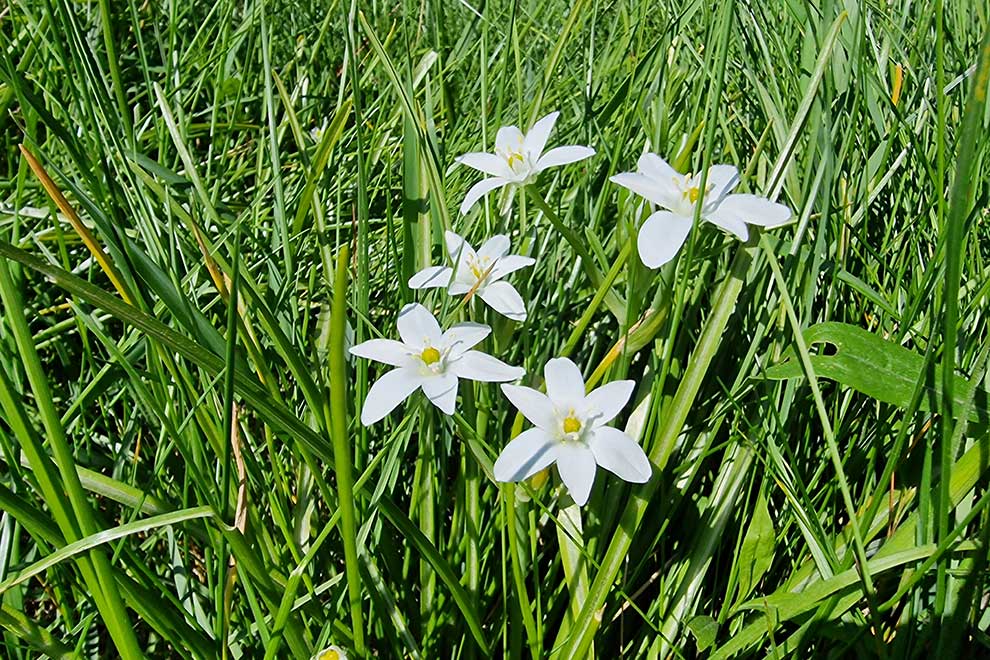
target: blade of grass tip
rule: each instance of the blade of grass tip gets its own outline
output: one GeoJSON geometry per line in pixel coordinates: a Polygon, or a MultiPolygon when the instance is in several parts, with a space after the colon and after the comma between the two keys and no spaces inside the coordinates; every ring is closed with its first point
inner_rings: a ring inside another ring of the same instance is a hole
{"type": "Polygon", "coordinates": [[[571,4],[567,19],[561,28],[557,39],[547,61],[542,82],[533,101],[530,111],[529,125],[532,125],[537,120],[546,90],[548,86],[554,78],[554,72],[559,62],[566,44],[583,14],[583,10],[587,0],[578,0],[571,4]]]}
{"type": "Polygon", "coordinates": [[[71,225],[120,295],[127,302],[133,305],[133,300],[127,291],[125,283],[117,272],[105,251],[95,237],[83,223],[74,209],[69,203],[41,164],[27,148],[24,144],[20,144],[19,148],[26,161],[46,192],[69,221],[71,225]]]}
{"type": "Polygon", "coordinates": [[[273,215],[284,260],[286,286],[291,286],[295,278],[294,256],[285,211],[284,187],[279,152],[279,143],[275,112],[275,95],[273,89],[273,78],[274,72],[271,66],[269,35],[267,26],[265,5],[263,2],[259,7],[261,33],[260,37],[264,80],[264,93],[265,113],[267,117],[269,145],[269,153],[272,175],[274,198],[273,215]]]}
{"type": "MultiPolygon", "coordinates": [[[[94,515],[76,471],[75,461],[54,403],[52,395],[24,313],[24,305],[11,277],[8,262],[3,259],[0,263],[0,296],[5,308],[4,315],[15,341],[44,426],[50,447],[78,527],[64,530],[66,540],[75,541],[80,534],[87,536],[97,532],[94,515]]],[[[112,567],[106,554],[97,548],[90,552],[95,581],[90,581],[89,586],[97,606],[117,649],[123,658],[139,658],[143,657],[128,613],[121,598],[112,567]]]]}
{"type": "Polygon", "coordinates": [[[121,76],[119,63],[111,19],[115,15],[111,10],[108,0],[98,0],[104,46],[106,50],[107,62],[110,72],[111,81],[120,118],[129,140],[133,141],[133,119],[130,105],[125,97],[124,87],[121,76]]]}
{"type": "MultiPolygon", "coordinates": [[[[938,226],[946,233],[945,262],[942,365],[941,468],[938,503],[938,540],[943,543],[949,533],[950,505],[948,491],[955,451],[952,435],[953,425],[966,424],[966,418],[956,418],[954,407],[955,364],[959,317],[959,295],[962,261],[966,239],[965,223],[972,205],[977,183],[972,171],[976,164],[990,77],[990,28],[982,37],[977,70],[966,106],[959,135],[959,147],[953,184],[951,189],[946,223],[938,226]]],[[[947,592],[947,561],[938,564],[935,615],[941,620],[952,617],[951,608],[946,608],[947,592]]],[[[940,194],[944,183],[943,143],[946,138],[945,123],[944,94],[935,94],[938,101],[939,130],[938,179],[940,194]]],[[[938,0],[935,8],[939,41],[936,47],[937,71],[944,76],[942,65],[942,1],[938,0]]],[[[952,650],[959,642],[945,636],[956,627],[950,625],[939,633],[939,650],[952,650]]],[[[944,80],[939,80],[937,89],[944,89],[944,80]]],[[[941,211],[943,201],[938,193],[941,211]]]]}
{"type": "Polygon", "coordinates": [[[362,12],[358,11],[357,18],[368,39],[369,43],[383,67],[388,78],[400,100],[407,117],[410,118],[419,135],[418,140],[422,157],[421,163],[425,169],[431,196],[431,210],[436,211],[443,229],[451,229],[451,221],[447,207],[446,194],[438,164],[438,156],[430,146],[430,141],[424,133],[420,120],[422,113],[412,97],[406,93],[406,88],[385,49],[362,12]]]}
{"type": "Polygon", "coordinates": [[[330,420],[338,498],[341,514],[341,530],[344,546],[346,574],[355,651],[360,658],[366,655],[364,632],[361,607],[361,576],[356,537],[356,522],[350,445],[347,432],[347,393],[345,347],[345,331],[347,304],[348,272],[348,249],[346,243],[338,250],[331,316],[331,336],[329,357],[330,379],[330,420]]]}

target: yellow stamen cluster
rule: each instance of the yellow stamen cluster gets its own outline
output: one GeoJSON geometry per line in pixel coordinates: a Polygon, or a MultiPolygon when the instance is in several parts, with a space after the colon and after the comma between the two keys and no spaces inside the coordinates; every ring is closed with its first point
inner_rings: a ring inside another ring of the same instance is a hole
{"type": "Polygon", "coordinates": [[[421,354],[421,358],[425,364],[430,365],[434,364],[440,360],[441,356],[440,352],[435,347],[426,347],[421,354]]]}
{"type": "Polygon", "coordinates": [[[572,415],[568,415],[563,421],[563,429],[565,433],[570,434],[579,432],[582,426],[581,421],[572,415]]]}
{"type": "Polygon", "coordinates": [[[486,257],[483,261],[481,261],[474,259],[470,260],[468,265],[475,279],[481,281],[488,273],[490,263],[490,259],[486,257]]]}
{"type": "Polygon", "coordinates": [[[510,152],[507,159],[509,167],[513,168],[516,162],[521,164],[524,160],[523,155],[519,152],[510,152]]]}

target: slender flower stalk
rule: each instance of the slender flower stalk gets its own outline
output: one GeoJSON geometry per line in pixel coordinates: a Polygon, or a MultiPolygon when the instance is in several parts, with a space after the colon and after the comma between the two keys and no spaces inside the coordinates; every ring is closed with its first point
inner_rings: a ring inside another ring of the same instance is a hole
{"type": "Polygon", "coordinates": [[[346,319],[348,278],[347,268],[349,251],[346,245],[338,252],[334,284],[334,295],[331,314],[331,335],[329,360],[331,372],[330,389],[330,413],[331,435],[334,451],[335,472],[341,513],[341,530],[344,548],[346,574],[354,644],[356,652],[363,656],[365,652],[363,617],[361,606],[361,581],[357,548],[357,526],[354,497],[351,446],[347,432],[346,380],[345,353],[344,347],[346,319]]]}
{"type": "Polygon", "coordinates": [[[509,365],[483,352],[470,350],[490,334],[492,328],[478,323],[459,323],[443,332],[434,316],[421,304],[413,303],[405,306],[400,312],[397,323],[398,331],[402,341],[387,339],[373,339],[351,347],[350,354],[398,367],[384,375],[370,388],[361,413],[361,421],[366,427],[382,419],[413,393],[421,388],[431,402],[448,416],[454,414],[459,378],[485,382],[506,382],[518,379],[525,374],[523,369],[509,365]]]}
{"type": "Polygon", "coordinates": [[[544,153],[548,138],[560,113],[552,112],[537,121],[527,133],[523,134],[518,127],[511,125],[500,128],[496,135],[495,153],[477,152],[466,153],[454,160],[491,176],[472,186],[460,207],[460,214],[465,215],[474,204],[489,192],[510,185],[510,194],[503,206],[502,213],[508,212],[515,189],[532,183],[542,171],[552,167],[573,163],[593,156],[595,152],[591,147],[574,145],[553,148],[544,153]]]}
{"type": "Polygon", "coordinates": [[[446,231],[445,238],[447,252],[453,267],[441,266],[430,266],[416,273],[409,281],[410,288],[417,289],[446,287],[449,295],[463,295],[472,292],[497,312],[513,320],[524,321],[527,315],[524,301],[516,289],[502,278],[516,271],[534,264],[534,258],[509,254],[510,240],[506,235],[496,235],[485,242],[477,252],[462,237],[451,231],[446,231]]]}
{"type": "Polygon", "coordinates": [[[643,263],[650,268],[657,268],[672,260],[685,242],[693,224],[694,211],[701,204],[701,218],[744,241],[748,240],[748,224],[769,228],[780,226],[791,220],[790,208],[756,195],[731,193],[740,180],[737,168],[730,165],[714,165],[709,168],[705,190],[700,189],[701,174],[680,174],[657,154],[645,153],[638,160],[638,171],[616,174],[609,179],[661,207],[643,223],[638,236],[638,250],[643,263]]]}
{"type": "Polygon", "coordinates": [[[598,465],[631,483],[645,483],[651,477],[652,467],[643,449],[628,434],[606,424],[615,418],[631,397],[635,384],[632,380],[614,381],[586,395],[583,376],[574,362],[566,358],[553,358],[546,363],[544,372],[548,394],[523,386],[502,385],[503,393],[535,427],[521,433],[504,448],[494,465],[494,474],[498,481],[513,482],[524,480],[555,463],[562,480],[576,503],[580,506],[588,500],[598,465]]]}

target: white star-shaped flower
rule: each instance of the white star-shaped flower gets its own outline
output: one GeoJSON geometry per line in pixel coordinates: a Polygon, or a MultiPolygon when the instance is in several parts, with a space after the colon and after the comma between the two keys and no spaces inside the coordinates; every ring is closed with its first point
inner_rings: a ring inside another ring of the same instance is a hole
{"type": "Polygon", "coordinates": [[[477,252],[462,237],[448,230],[445,234],[445,242],[449,258],[454,267],[432,266],[419,271],[409,281],[410,288],[417,289],[446,287],[450,295],[462,295],[472,291],[493,309],[512,320],[523,321],[527,316],[524,302],[517,290],[509,283],[501,280],[512,272],[534,264],[535,260],[529,257],[508,254],[511,242],[506,235],[496,235],[485,242],[477,252]]]}
{"type": "Polygon", "coordinates": [[[658,155],[646,152],[639,159],[637,172],[622,173],[612,176],[610,180],[640,195],[663,209],[654,213],[643,223],[638,236],[638,250],[643,263],[650,268],[656,268],[672,260],[685,241],[691,229],[696,205],[702,204],[701,218],[736,236],[743,241],[748,239],[747,223],[769,228],[785,224],[791,220],[790,208],[759,196],[750,194],[730,194],[740,179],[737,168],[730,165],[715,165],[709,168],[705,191],[700,190],[701,175],[680,174],[658,155]]]}
{"type": "Polygon", "coordinates": [[[598,465],[629,482],[644,483],[651,477],[652,467],[643,449],[627,433],[606,424],[615,418],[631,397],[635,384],[632,380],[614,381],[586,394],[584,380],[578,367],[566,357],[548,360],[544,370],[547,394],[523,386],[501,385],[504,394],[535,427],[523,432],[505,447],[494,465],[494,474],[497,480],[511,482],[522,481],[556,462],[561,479],[579,507],[588,500],[598,465]]]}
{"type": "Polygon", "coordinates": [[[443,333],[436,319],[423,305],[413,303],[407,305],[400,311],[397,322],[398,331],[402,341],[387,339],[373,339],[351,347],[350,354],[398,367],[383,375],[370,388],[361,413],[361,423],[368,426],[382,419],[420,387],[431,402],[447,415],[454,414],[459,378],[485,382],[505,382],[515,380],[525,375],[523,369],[511,366],[483,352],[470,350],[490,334],[491,328],[485,325],[473,323],[458,323],[443,333]]]}
{"type": "Polygon", "coordinates": [[[552,112],[536,122],[525,136],[516,126],[501,127],[496,134],[495,153],[471,152],[458,157],[455,161],[490,175],[491,177],[478,182],[468,192],[460,208],[460,214],[465,215],[477,201],[489,192],[507,185],[524,186],[535,181],[538,174],[548,168],[580,161],[595,154],[594,149],[584,146],[564,146],[555,148],[543,153],[550,133],[560,112],[552,112]]]}

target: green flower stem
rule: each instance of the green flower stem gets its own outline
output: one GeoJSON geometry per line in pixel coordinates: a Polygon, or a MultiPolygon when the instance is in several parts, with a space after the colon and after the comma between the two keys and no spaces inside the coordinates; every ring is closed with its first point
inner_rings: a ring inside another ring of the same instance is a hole
{"type": "Polygon", "coordinates": [[[611,290],[612,286],[626,262],[632,249],[633,243],[631,239],[623,247],[611,268],[600,284],[591,302],[585,310],[564,346],[558,354],[563,357],[568,357],[574,350],[604,299],[611,290]]]}
{"type": "Polygon", "coordinates": [[[542,657],[540,636],[537,634],[524,575],[518,539],[517,522],[516,486],[512,484],[504,484],[501,489],[503,501],[506,527],[508,531],[510,562],[517,601],[525,630],[532,657],[537,658],[542,657]]]}
{"type": "MultiPolygon", "coordinates": [[[[421,400],[420,434],[418,468],[418,488],[412,504],[413,509],[418,510],[419,529],[428,542],[436,547],[434,474],[436,457],[433,444],[429,439],[433,437],[433,426],[434,415],[424,394],[421,400]]],[[[420,559],[419,567],[421,593],[420,602],[420,610],[422,617],[421,638],[427,638],[431,629],[436,591],[436,576],[428,560],[424,557],[420,559]]],[[[411,517],[415,511],[410,510],[411,517]]]]}
{"type": "MultiPolygon", "coordinates": [[[[715,355],[745,279],[755,248],[743,247],[736,254],[727,280],[723,282],[714,298],[717,302],[706,323],[674,398],[665,414],[664,421],[649,456],[658,473],[663,470],[670,456],[702,382],[715,355]]],[[[559,635],[553,646],[560,650],[552,657],[573,658],[585,657],[600,623],[595,615],[603,606],[627,556],[633,537],[659,484],[659,479],[655,476],[640,488],[633,490],[632,497],[622,515],[615,535],[609,545],[580,614],[570,636],[559,635]]]]}
{"type": "Polygon", "coordinates": [[[345,558],[345,568],[351,616],[353,641],[356,654],[360,657],[366,656],[361,605],[361,581],[356,536],[356,522],[351,455],[347,431],[346,373],[347,369],[345,358],[345,325],[347,305],[348,263],[348,248],[345,243],[338,252],[337,258],[331,317],[331,334],[329,358],[330,374],[330,422],[341,525],[345,558]]]}
{"type": "Polygon", "coordinates": [[[603,277],[597,268],[592,256],[586,247],[583,240],[559,218],[546,202],[535,186],[529,186],[525,189],[528,193],[527,198],[532,199],[538,208],[559,233],[561,234],[581,260],[584,269],[592,284],[597,289],[602,285],[603,277]]]}

